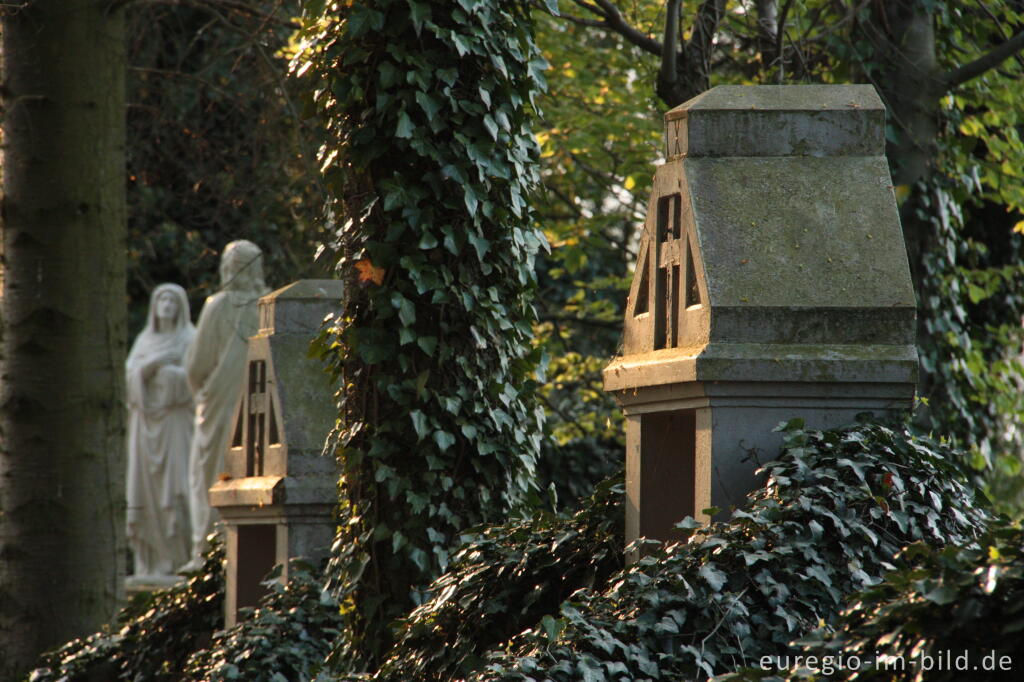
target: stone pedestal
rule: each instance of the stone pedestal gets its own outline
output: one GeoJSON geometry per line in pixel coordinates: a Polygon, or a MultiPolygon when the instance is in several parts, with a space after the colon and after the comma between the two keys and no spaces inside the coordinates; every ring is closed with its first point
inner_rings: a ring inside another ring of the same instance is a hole
{"type": "Polygon", "coordinates": [[[249,340],[247,378],[235,418],[233,436],[225,457],[227,478],[210,487],[211,506],[217,507],[224,523],[227,567],[225,610],[226,627],[236,623],[238,608],[256,605],[267,589],[260,583],[277,564],[281,566],[281,582],[288,581],[288,559],[300,557],[316,562],[327,556],[334,534],[332,509],[336,501],[337,470],[333,456],[322,456],[324,441],[336,419],[332,389],[319,361],[308,356],[309,346],[326,315],[338,309],[342,293],[340,280],[301,280],[269,294],[259,301],[260,331],[249,340]]]}
{"type": "Polygon", "coordinates": [[[719,507],[723,518],[756,486],[755,468],[778,453],[782,435],[770,432],[779,422],[801,416],[811,429],[837,426],[868,410],[879,417],[911,407],[916,382],[915,299],[890,176],[884,154],[884,108],[871,86],[719,86],[666,114],[667,162],[657,170],[625,320],[623,353],[604,370],[605,389],[613,393],[627,417],[627,541],[643,536],[668,541],[682,536],[673,526],[688,514],[706,522],[704,508],[719,507]]]}

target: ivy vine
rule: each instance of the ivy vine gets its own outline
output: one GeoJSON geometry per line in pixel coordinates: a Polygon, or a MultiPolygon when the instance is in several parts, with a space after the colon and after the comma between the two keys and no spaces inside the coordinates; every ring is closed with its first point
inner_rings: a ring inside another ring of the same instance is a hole
{"type": "Polygon", "coordinates": [[[601,590],[610,577],[623,568],[624,488],[621,475],[598,484],[595,493],[581,502],[583,508],[567,519],[540,510],[531,519],[477,530],[458,551],[449,570],[431,585],[432,598],[399,621],[397,643],[373,678],[382,682],[459,680],[483,665],[485,653],[538,623],[551,621],[560,604],[580,589],[601,590]]]}
{"type": "Polygon", "coordinates": [[[349,620],[344,632],[349,644],[336,660],[357,668],[377,658],[389,640],[387,624],[427,597],[421,590],[449,565],[451,548],[464,528],[502,520],[509,513],[539,501],[534,480],[544,414],[533,398],[539,353],[531,349],[533,258],[546,241],[533,224],[528,199],[537,182],[537,145],[528,125],[535,96],[544,86],[545,63],[534,45],[525,4],[511,0],[367,0],[352,4],[307,0],[301,50],[292,64],[308,90],[307,110],[322,120],[328,139],[320,158],[337,230],[337,275],[348,284],[342,312],[319,340],[319,351],[339,383],[336,451],[340,464],[341,522],[333,565],[334,587],[349,620]]]}

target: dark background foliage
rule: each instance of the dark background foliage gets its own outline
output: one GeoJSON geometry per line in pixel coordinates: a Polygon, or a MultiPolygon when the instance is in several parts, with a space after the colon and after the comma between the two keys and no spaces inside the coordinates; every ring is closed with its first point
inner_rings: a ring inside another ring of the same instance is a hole
{"type": "Polygon", "coordinates": [[[131,335],[142,328],[150,291],[161,282],[175,282],[187,289],[195,318],[205,297],[217,290],[219,255],[226,242],[245,237],[263,248],[269,284],[280,286],[298,278],[326,272],[313,260],[323,232],[319,215],[322,199],[315,158],[318,139],[316,128],[300,118],[294,104],[298,84],[287,79],[287,49],[299,3],[292,0],[256,0],[244,3],[130,3],[128,58],[128,291],[131,335]]]}

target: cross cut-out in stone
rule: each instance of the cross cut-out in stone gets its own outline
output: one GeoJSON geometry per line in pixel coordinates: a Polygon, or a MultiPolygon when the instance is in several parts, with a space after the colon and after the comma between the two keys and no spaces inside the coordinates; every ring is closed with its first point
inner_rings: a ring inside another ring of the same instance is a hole
{"type": "Polygon", "coordinates": [[[264,429],[266,421],[269,401],[266,389],[266,362],[262,360],[257,360],[249,362],[248,401],[248,433],[249,437],[246,449],[246,476],[262,476],[264,468],[265,440],[264,429]]]}
{"type": "Polygon", "coordinates": [[[684,269],[685,235],[681,234],[681,198],[679,194],[672,194],[658,199],[655,242],[656,254],[656,273],[654,299],[654,350],[677,347],[679,338],[680,298],[684,269]]]}

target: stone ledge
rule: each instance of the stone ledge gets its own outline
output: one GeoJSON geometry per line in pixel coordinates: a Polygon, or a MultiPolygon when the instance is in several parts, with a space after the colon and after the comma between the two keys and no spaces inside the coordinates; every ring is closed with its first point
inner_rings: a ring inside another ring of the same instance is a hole
{"type": "Polygon", "coordinates": [[[603,372],[604,391],[616,391],[687,382],[729,381],[734,382],[802,382],[907,383],[912,388],[916,383],[918,367],[916,349],[912,346],[857,344],[747,344],[712,343],[702,348],[665,349],[642,354],[616,358],[603,372]]]}

